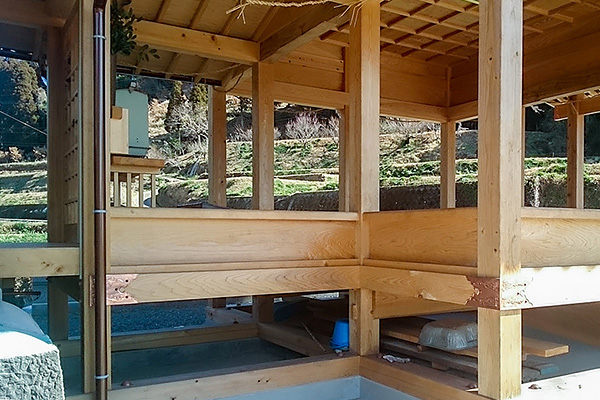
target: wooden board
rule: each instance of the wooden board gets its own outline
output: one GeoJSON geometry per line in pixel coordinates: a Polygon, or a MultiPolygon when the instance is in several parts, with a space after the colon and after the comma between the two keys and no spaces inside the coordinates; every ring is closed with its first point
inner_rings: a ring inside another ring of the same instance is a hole
{"type": "Polygon", "coordinates": [[[40,243],[38,244],[8,244],[0,246],[0,278],[21,277],[25,276],[34,277],[59,276],[79,275],[79,248],[60,245],[56,245],[40,243]]]}
{"type": "Polygon", "coordinates": [[[244,211],[176,209],[167,210],[151,209],[125,210],[111,209],[112,265],[156,265],[270,261],[350,259],[355,257],[355,221],[338,220],[342,215],[321,216],[317,213],[301,214],[281,212],[244,211]]]}
{"type": "Polygon", "coordinates": [[[311,268],[291,268],[256,270],[173,273],[114,275],[107,275],[107,281],[112,282],[107,285],[108,304],[113,305],[131,304],[147,302],[154,302],[242,296],[319,291],[332,291],[354,289],[359,286],[359,267],[351,266],[345,267],[311,268]]]}
{"type": "Polygon", "coordinates": [[[183,399],[190,398],[197,400],[209,400],[220,398],[252,393],[279,388],[329,380],[354,376],[358,374],[359,357],[351,356],[340,358],[334,355],[314,358],[308,361],[306,359],[274,363],[268,366],[263,366],[241,369],[237,372],[227,373],[211,376],[203,376],[198,374],[185,380],[181,380],[173,382],[159,383],[144,382],[141,386],[115,390],[111,391],[111,400],[145,400],[149,398],[183,399]]]}
{"type": "MultiPolygon", "coordinates": [[[[381,332],[382,336],[386,336],[407,341],[415,344],[419,343],[419,337],[422,327],[431,320],[423,318],[404,318],[400,320],[393,320],[383,321],[381,327],[381,332]]],[[[546,341],[525,337],[523,337],[522,345],[524,354],[533,355],[546,358],[568,353],[570,349],[568,345],[546,341]]],[[[451,353],[473,357],[478,357],[477,348],[454,351],[450,351],[451,353]]]]}
{"type": "Polygon", "coordinates": [[[370,257],[371,259],[467,266],[476,266],[477,254],[477,237],[476,233],[477,217],[475,208],[461,208],[457,209],[406,211],[392,211],[376,213],[367,213],[364,218],[369,227],[370,257]]]}

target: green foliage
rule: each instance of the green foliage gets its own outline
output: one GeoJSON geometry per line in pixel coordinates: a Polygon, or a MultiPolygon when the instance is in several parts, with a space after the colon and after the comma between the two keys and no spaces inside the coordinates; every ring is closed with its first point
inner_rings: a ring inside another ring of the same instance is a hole
{"type": "Polygon", "coordinates": [[[156,49],[151,49],[147,44],[139,47],[136,41],[136,36],[134,32],[134,23],[142,20],[142,18],[135,15],[131,7],[126,7],[131,4],[131,0],[127,0],[123,2],[113,0],[111,7],[111,54],[114,55],[122,54],[128,56],[132,54],[137,50],[137,55],[138,61],[142,60],[149,61],[151,57],[160,58],[156,49]]]}
{"type": "Polygon", "coordinates": [[[198,112],[198,111],[207,109],[208,105],[208,87],[203,84],[195,84],[190,92],[189,97],[189,102],[191,103],[193,111],[198,112]]]}
{"type": "Polygon", "coordinates": [[[38,84],[37,64],[19,60],[5,58],[0,60],[0,110],[14,118],[12,118],[0,113],[0,148],[5,150],[12,145],[29,152],[35,147],[46,145],[46,136],[39,131],[46,131],[47,109],[47,99],[45,91],[38,84]],[[27,125],[37,128],[37,130],[32,128],[27,125]]]}
{"type": "Polygon", "coordinates": [[[183,87],[181,81],[174,81],[170,97],[164,124],[167,132],[172,133],[176,133],[180,125],[180,122],[176,115],[176,111],[185,101],[185,97],[183,93],[183,87]]]}
{"type": "Polygon", "coordinates": [[[31,222],[4,222],[0,223],[0,243],[32,243],[47,242],[47,223],[42,221],[38,222],[31,222]]]}

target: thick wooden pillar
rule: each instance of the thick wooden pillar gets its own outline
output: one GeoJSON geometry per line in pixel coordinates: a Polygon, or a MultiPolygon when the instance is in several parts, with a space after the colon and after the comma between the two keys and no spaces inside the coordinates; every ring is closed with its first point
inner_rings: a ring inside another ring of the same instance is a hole
{"type": "MultiPolygon", "coordinates": [[[[221,207],[227,207],[226,190],[226,180],[227,148],[226,149],[227,130],[226,92],[217,90],[212,86],[209,86],[208,92],[209,96],[209,107],[208,111],[209,125],[208,154],[208,180],[209,192],[208,201],[212,204],[221,207]]],[[[218,299],[212,299],[210,303],[213,308],[222,308],[227,306],[227,298],[220,298],[218,299]]]]}
{"type": "MultiPolygon", "coordinates": [[[[274,100],[273,93],[274,73],[272,64],[264,62],[258,62],[253,65],[252,70],[252,134],[253,156],[253,189],[252,208],[260,210],[274,210],[274,100]]],[[[273,296],[253,296],[253,317],[259,322],[273,322],[273,296]]]]}
{"type": "MultiPolygon", "coordinates": [[[[52,243],[64,243],[64,202],[64,183],[62,163],[64,159],[64,144],[65,124],[64,105],[66,101],[64,93],[65,68],[63,62],[64,57],[62,47],[61,30],[51,27],[48,31],[48,121],[47,125],[48,133],[47,145],[48,149],[48,241],[52,243]]],[[[68,339],[68,296],[56,286],[55,281],[48,279],[48,309],[49,335],[55,341],[68,339]]]]}
{"type": "Polygon", "coordinates": [[[253,157],[253,196],[252,203],[253,209],[268,210],[274,210],[274,108],[273,85],[274,76],[273,65],[265,62],[258,62],[253,65],[252,72],[252,135],[253,157]]]}
{"type": "MultiPolygon", "coordinates": [[[[379,211],[379,138],[380,94],[380,8],[378,0],[367,0],[362,4],[354,25],[350,26],[350,46],[347,53],[347,80],[350,97],[348,122],[349,136],[346,165],[352,165],[349,180],[348,210],[360,213],[360,230],[362,234],[358,235],[358,252],[357,257],[361,260],[368,257],[368,243],[367,230],[362,218],[363,212],[379,211]]],[[[352,350],[362,355],[378,353],[379,348],[379,321],[373,317],[373,291],[361,289],[350,292],[350,346],[352,350]]]]}
{"type": "MultiPolygon", "coordinates": [[[[479,152],[478,221],[478,272],[480,276],[505,278],[519,272],[521,266],[520,257],[521,218],[522,106],[522,44],[523,6],[521,0],[480,0],[479,74],[479,152]]],[[[521,311],[502,311],[479,308],[478,313],[479,349],[478,368],[479,394],[495,399],[507,399],[520,395],[521,381],[521,311]]]]}
{"type": "Polygon", "coordinates": [[[456,171],[456,121],[449,121],[441,123],[441,136],[440,159],[440,209],[456,208],[456,171]]]}
{"type": "Polygon", "coordinates": [[[211,86],[209,86],[209,129],[208,152],[209,174],[208,178],[209,186],[209,202],[220,207],[226,207],[226,164],[227,160],[226,153],[227,122],[226,115],[226,92],[216,90],[211,86]]]}
{"type": "Polygon", "coordinates": [[[584,208],[584,115],[579,113],[579,97],[572,97],[568,107],[567,148],[567,207],[574,208],[584,208]]]}

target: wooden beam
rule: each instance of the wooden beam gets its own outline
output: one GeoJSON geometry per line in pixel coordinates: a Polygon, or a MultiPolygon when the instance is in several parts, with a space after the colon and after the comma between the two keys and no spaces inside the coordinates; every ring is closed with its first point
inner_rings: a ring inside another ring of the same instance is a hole
{"type": "Polygon", "coordinates": [[[63,27],[66,21],[65,17],[54,16],[48,12],[47,3],[33,0],[22,0],[18,1],[8,0],[0,0],[0,21],[12,24],[34,27],[63,27]]]}
{"type": "Polygon", "coordinates": [[[396,117],[411,118],[427,121],[438,122],[443,122],[447,121],[447,111],[445,107],[406,101],[395,99],[382,97],[380,100],[380,113],[383,115],[396,117]]]}
{"type": "Polygon", "coordinates": [[[66,247],[61,245],[43,244],[5,244],[0,247],[0,278],[8,278],[25,276],[36,277],[79,275],[79,248],[75,247],[66,247]]]}
{"type": "Polygon", "coordinates": [[[260,44],[260,57],[261,61],[275,62],[301,46],[317,38],[321,35],[338,26],[348,20],[352,13],[347,11],[347,9],[331,3],[326,3],[315,7],[307,13],[302,15],[283,27],[260,44]]]}
{"type": "Polygon", "coordinates": [[[429,300],[425,299],[392,294],[383,292],[375,292],[375,302],[373,310],[374,317],[378,319],[402,317],[452,312],[473,310],[473,307],[429,300]]]}
{"type": "MultiPolygon", "coordinates": [[[[274,100],[280,102],[288,102],[307,106],[328,108],[333,109],[343,108],[344,106],[348,105],[350,96],[348,92],[300,85],[286,82],[275,81],[273,85],[273,92],[274,100]]],[[[247,97],[252,97],[252,89],[245,84],[243,75],[238,86],[233,82],[234,86],[229,90],[231,94],[247,97]]]]}
{"type": "Polygon", "coordinates": [[[584,209],[584,115],[579,113],[578,104],[575,97],[573,97],[568,111],[567,132],[567,207],[584,209]]]}
{"type": "Polygon", "coordinates": [[[217,398],[237,397],[237,395],[248,394],[269,390],[355,376],[359,373],[358,369],[359,357],[353,356],[341,358],[335,355],[328,355],[312,358],[308,361],[305,359],[275,362],[271,364],[241,368],[216,375],[208,373],[199,373],[191,379],[179,380],[165,383],[141,382],[141,385],[123,389],[112,390],[110,396],[112,400],[146,400],[150,397],[176,399],[194,398],[196,400],[211,400],[217,398]]]}
{"type": "Polygon", "coordinates": [[[274,72],[273,65],[265,62],[258,62],[253,65],[252,72],[252,134],[253,156],[253,196],[252,203],[253,209],[268,210],[274,210],[274,98],[273,94],[274,72]]]}
{"type": "Polygon", "coordinates": [[[600,113],[600,96],[596,96],[591,98],[584,98],[578,97],[574,100],[575,104],[573,102],[569,102],[564,104],[555,106],[554,111],[554,118],[556,121],[568,118],[568,114],[573,104],[577,109],[579,115],[587,115],[596,113],[600,113]]]}
{"type": "Polygon", "coordinates": [[[506,309],[513,309],[532,308],[561,305],[594,302],[600,301],[600,295],[597,290],[600,280],[600,266],[594,266],[528,268],[522,269],[520,273],[503,281],[501,297],[501,308],[506,309]]]}
{"type": "MultiPolygon", "coordinates": [[[[479,128],[478,245],[478,276],[505,279],[519,273],[521,265],[520,257],[521,219],[521,154],[523,35],[523,5],[521,0],[505,0],[501,2],[490,0],[480,0],[479,103],[479,128]]],[[[478,333],[479,349],[478,370],[479,394],[499,400],[515,397],[521,393],[521,311],[502,311],[478,308],[478,333]]]]}
{"type": "Polygon", "coordinates": [[[262,270],[224,271],[177,273],[132,274],[116,275],[108,275],[107,293],[109,305],[135,304],[139,303],[199,299],[207,299],[221,297],[237,297],[255,295],[263,295],[304,292],[356,289],[359,284],[359,267],[355,266],[350,267],[306,268],[286,268],[262,270]]]}
{"type": "Polygon", "coordinates": [[[208,183],[209,181],[209,202],[220,207],[226,207],[226,165],[227,160],[226,147],[227,132],[226,107],[226,93],[215,90],[211,85],[209,88],[209,148],[208,152],[209,172],[208,183]]]}
{"type": "Polygon", "coordinates": [[[455,174],[456,164],[455,160],[456,156],[456,123],[452,121],[441,123],[441,129],[440,134],[441,138],[440,155],[440,207],[444,209],[456,207],[456,189],[455,174]]]}
{"type": "Polygon", "coordinates": [[[361,288],[402,296],[437,301],[465,306],[500,309],[500,292],[498,280],[493,278],[484,278],[429,272],[404,270],[391,268],[367,267],[361,267],[360,276],[361,288]]]}
{"type": "Polygon", "coordinates": [[[147,21],[140,21],[134,24],[137,43],[146,44],[157,49],[186,54],[195,55],[212,59],[248,64],[258,61],[259,57],[259,45],[254,42],[211,33],[159,23],[147,21]]]}

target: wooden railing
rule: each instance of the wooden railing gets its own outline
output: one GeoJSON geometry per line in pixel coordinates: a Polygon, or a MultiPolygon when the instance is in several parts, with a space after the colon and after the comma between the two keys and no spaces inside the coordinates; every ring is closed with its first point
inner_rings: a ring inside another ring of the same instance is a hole
{"type": "Polygon", "coordinates": [[[156,207],[156,176],[164,166],[164,160],[156,159],[151,159],[122,155],[111,155],[111,162],[112,197],[111,202],[114,207],[144,207],[145,192],[144,188],[148,185],[150,186],[150,207],[156,207]]]}

